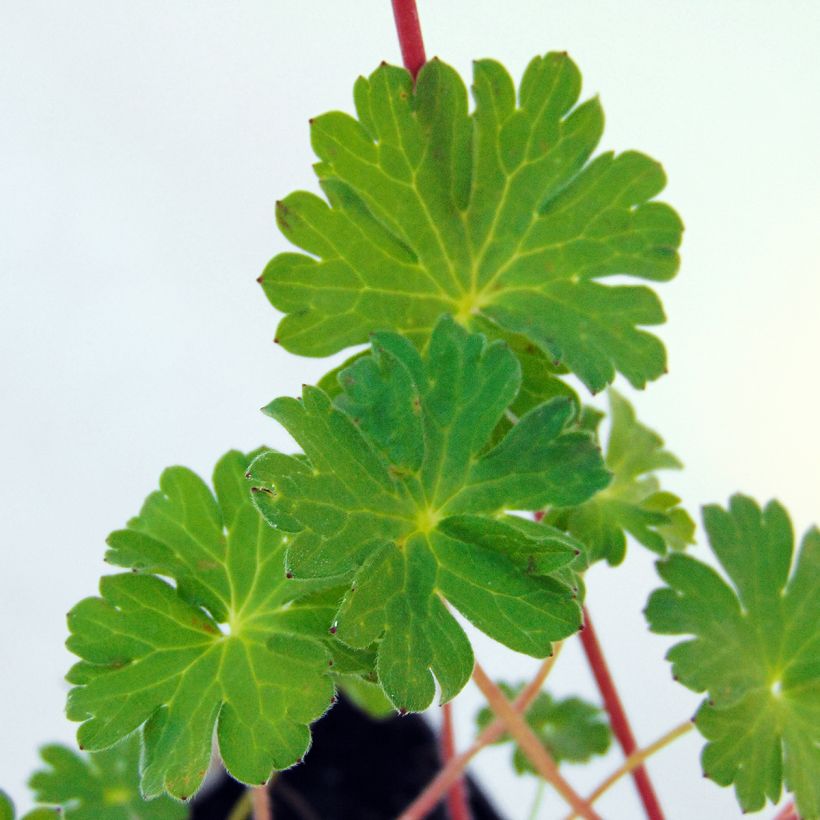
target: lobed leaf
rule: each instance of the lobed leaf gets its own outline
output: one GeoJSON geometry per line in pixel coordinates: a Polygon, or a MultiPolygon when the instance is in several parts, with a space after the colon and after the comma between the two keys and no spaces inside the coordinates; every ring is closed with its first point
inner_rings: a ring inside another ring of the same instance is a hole
{"type": "Polygon", "coordinates": [[[330,652],[323,642],[339,597],[325,593],[330,583],[286,580],[283,560],[288,537],[268,526],[253,506],[244,476],[251,458],[233,450],[221,459],[214,472],[215,497],[203,481],[184,467],[169,468],[161,477],[159,490],[148,497],[139,515],[109,538],[108,562],[131,569],[129,573],[103,577],[98,598],[87,598],[70,611],[68,648],[82,659],[69,673],[68,717],[82,722],[77,735],[81,748],[105,750],[141,727],[144,745],[142,792],[149,799],[165,791],[184,800],[198,790],[209,764],[215,727],[220,754],[228,771],[240,781],[255,785],[266,782],[272,770],[290,767],[306,753],[310,742],[308,724],[327,710],[335,690],[329,674],[330,652]]]}
{"type": "Polygon", "coordinates": [[[139,787],[140,740],[136,734],[113,747],[90,755],[81,755],[63,745],[47,745],[39,751],[46,766],[31,777],[29,784],[37,803],[59,807],[66,820],[170,820],[187,817],[187,807],[165,796],[143,801],[139,787]]]}
{"type": "Polygon", "coordinates": [[[286,314],[278,329],[278,339],[290,352],[321,357],[365,341],[373,330],[397,330],[421,346],[427,342],[439,316],[447,311],[471,329],[497,328],[499,335],[520,334],[552,360],[568,367],[594,392],[604,388],[619,371],[637,388],[660,376],[666,369],[664,345],[642,327],[663,323],[665,314],[655,293],[645,286],[605,285],[600,280],[619,273],[657,282],[671,279],[677,272],[682,223],[671,207],[652,200],[665,187],[665,174],[657,163],[639,152],[605,153],[590,160],[603,131],[603,113],[597,98],[579,104],[581,74],[566,53],[551,53],[530,62],[518,90],[502,65],[487,59],[474,63],[474,110],[470,112],[465,84],[453,69],[436,59],[424,65],[415,84],[406,70],[385,64],[354,86],[356,118],[334,111],[311,120],[311,140],[319,161],[314,167],[327,200],[298,191],[277,204],[277,221],[284,235],[305,253],[281,253],[270,262],[259,280],[273,305],[286,314]]]}
{"type": "Polygon", "coordinates": [[[688,556],[674,555],[657,565],[668,586],[651,594],[646,613],[653,632],[695,636],[674,646],[667,655],[677,679],[692,690],[709,692],[696,717],[696,725],[708,742],[701,757],[706,775],[724,787],[733,784],[743,811],[758,811],[768,799],[777,803],[783,782],[794,795],[800,816],[808,818],[820,816],[820,533],[815,527],[806,534],[792,568],[793,534],[787,513],[778,502],[770,502],[762,511],[751,498],[736,494],[726,510],[716,506],[704,507],[704,523],[713,551],[731,581],[731,585],[712,568],[688,556]]]}
{"type": "MultiPolygon", "coordinates": [[[[613,477],[612,483],[588,502],[576,507],[550,509],[545,516],[546,522],[567,531],[586,545],[590,562],[605,559],[611,565],[618,565],[625,558],[627,533],[648,549],[663,555],[668,549],[682,550],[692,543],[695,525],[675,494],[662,490],[656,471],[664,469],[679,469],[682,465],[674,455],[663,448],[664,442],[659,435],[638,421],[634,409],[628,401],[614,390],[609,390],[611,424],[605,462],[613,477]]],[[[603,416],[597,413],[588,422],[590,429],[595,429],[603,416]]]]}
{"type": "Polygon", "coordinates": [[[580,504],[610,480],[592,436],[567,428],[575,412],[573,401],[562,397],[531,409],[497,445],[489,443],[498,423],[520,388],[520,366],[507,344],[468,333],[449,317],[441,318],[423,355],[406,338],[390,333],[374,334],[371,355],[359,358],[338,376],[343,390],[334,403],[321,389],[306,386],[301,400],[280,397],[265,410],[283,424],[304,450],[303,458],[265,452],[251,464],[256,503],[271,525],[290,535],[286,558],[288,570],[299,578],[346,577],[350,586],[337,615],[337,636],[352,647],[365,648],[378,641],[376,669],[379,682],[397,709],[422,710],[431,703],[438,680],[443,702],[458,694],[473,670],[471,645],[447,607],[449,603],[482,630],[512,648],[541,658],[550,653],[552,644],[580,627],[580,611],[571,583],[557,577],[579,557],[580,545],[562,532],[505,514],[507,510],[537,509],[547,503],[580,504]]]}

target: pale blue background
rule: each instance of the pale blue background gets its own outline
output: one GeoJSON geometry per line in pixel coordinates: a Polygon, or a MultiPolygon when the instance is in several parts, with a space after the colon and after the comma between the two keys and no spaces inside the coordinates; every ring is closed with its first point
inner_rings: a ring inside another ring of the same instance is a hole
{"type": "MultiPolygon", "coordinates": [[[[195,0],[3,0],[0,10],[0,313],[3,554],[0,575],[0,782],[25,806],[25,782],[40,742],[72,738],[73,729],[63,717],[65,611],[95,590],[105,535],[133,514],[165,465],[180,462],[206,472],[228,446],[287,445],[285,437],[256,408],[317,378],[330,364],[290,357],[271,344],[277,319],[253,281],[269,257],[287,246],[274,227],[273,200],[298,187],[313,188],[307,119],[330,108],[350,108],[352,81],[384,59],[399,60],[388,0],[195,0]]],[[[820,516],[819,384],[820,228],[819,2],[747,0],[537,0],[428,0],[420,5],[429,50],[467,72],[472,57],[497,56],[519,77],[530,56],[553,48],[569,50],[585,74],[585,94],[600,93],[608,118],[604,147],[639,148],[664,161],[670,177],[667,196],[687,222],[683,274],[661,290],[671,321],[661,332],[670,350],[671,374],[637,397],[640,412],[686,460],[687,472],[668,480],[692,509],[741,489],[765,500],[775,494],[789,506],[800,530],[820,516]]],[[[640,610],[656,582],[650,556],[637,548],[616,573],[597,568],[588,576],[593,610],[640,742],[649,742],[694,711],[698,698],[672,683],[663,655],[670,641],[646,634],[640,610]]],[[[700,778],[698,736],[691,735],[653,760],[650,768],[670,818],[711,820],[739,816],[732,794],[700,778]]],[[[535,783],[511,776],[507,750],[494,749],[479,757],[474,767],[510,818],[524,818],[535,783]]],[[[516,678],[529,674],[535,664],[478,636],[475,649],[491,673],[516,678]]],[[[576,644],[569,646],[551,679],[556,691],[595,694],[576,644]]],[[[639,817],[631,782],[625,780],[599,804],[606,818],[639,817]]],[[[621,760],[615,751],[586,771],[569,769],[569,778],[585,792],[621,760]]],[[[456,704],[459,742],[467,744],[479,696],[469,687],[456,704]]],[[[539,817],[560,817],[562,804],[549,797],[539,817]]]]}

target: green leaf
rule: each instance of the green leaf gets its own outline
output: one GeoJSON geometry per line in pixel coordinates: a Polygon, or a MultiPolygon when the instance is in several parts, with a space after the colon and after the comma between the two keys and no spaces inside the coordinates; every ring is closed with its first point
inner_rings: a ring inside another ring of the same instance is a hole
{"type": "Polygon", "coordinates": [[[214,472],[215,497],[201,479],[182,466],[163,472],[159,490],[148,497],[139,516],[110,536],[107,561],[133,571],[101,579],[101,597],[83,600],[70,611],[68,648],[82,659],[69,673],[68,718],[83,722],[77,734],[80,745],[90,750],[106,749],[142,726],[144,745],[142,792],[148,798],[167,792],[184,800],[198,789],[209,765],[214,728],[224,766],[237,780],[256,785],[266,782],[272,770],[288,768],[306,753],[311,739],[308,724],[327,710],[335,689],[329,675],[330,654],[319,638],[326,635],[339,598],[321,592],[329,583],[286,580],[283,560],[287,537],[267,526],[250,501],[249,486],[244,477],[250,458],[233,450],[221,459],[214,472]]]}
{"type": "MultiPolygon", "coordinates": [[[[13,802],[8,794],[0,789],[0,820],[15,820],[16,816],[16,810],[13,802]]],[[[39,807],[32,810],[23,815],[21,820],[55,820],[59,815],[59,811],[55,809],[39,807]]]]}
{"type": "Polygon", "coordinates": [[[15,820],[16,813],[14,804],[9,795],[4,791],[0,789],[0,820],[15,820]]]}
{"type": "Polygon", "coordinates": [[[517,91],[501,64],[487,59],[474,63],[474,112],[469,113],[466,86],[453,68],[433,59],[421,70],[416,85],[406,70],[385,64],[354,85],[357,118],[335,111],[311,120],[312,145],[320,161],[314,166],[327,200],[305,192],[295,192],[276,205],[279,228],[292,243],[307,253],[281,253],[270,262],[260,280],[271,303],[287,315],[278,327],[278,339],[290,352],[321,357],[366,341],[371,330],[397,330],[423,346],[441,313],[449,312],[474,330],[496,325],[501,333],[517,333],[573,372],[594,392],[604,388],[619,371],[640,388],[666,371],[665,351],[659,339],[640,328],[663,323],[665,314],[655,293],[645,286],[607,285],[597,281],[617,273],[662,282],[676,275],[682,223],[669,206],[652,200],[666,185],[662,167],[640,152],[605,153],[590,161],[603,131],[603,113],[596,97],[578,105],[582,76],[567,54],[553,53],[532,60],[517,91]]]}
{"type": "MultiPolygon", "coordinates": [[[[528,723],[549,753],[557,762],[580,763],[588,761],[594,756],[606,753],[611,741],[611,732],[601,709],[576,696],[559,700],[542,690],[533,701],[525,716],[528,723]]],[[[519,774],[535,772],[529,760],[516,745],[513,760],[514,767],[519,774]]],[[[486,706],[477,715],[477,726],[481,731],[494,721],[496,715],[486,706]]],[[[514,700],[524,688],[524,683],[513,685],[501,682],[500,687],[509,700],[514,700]]],[[[506,732],[496,743],[512,743],[512,738],[506,732]]]]}
{"type": "MultiPolygon", "coordinates": [[[[630,403],[614,390],[609,390],[611,425],[605,462],[613,477],[612,483],[589,501],[577,507],[551,509],[544,518],[547,522],[570,533],[587,546],[590,562],[605,559],[612,565],[618,565],[625,557],[627,533],[649,549],[662,555],[669,549],[682,550],[694,541],[694,523],[675,495],[662,490],[655,472],[662,469],[678,469],[682,466],[676,457],[663,448],[663,440],[659,435],[639,422],[630,403]]],[[[586,419],[587,429],[595,429],[602,416],[596,412],[586,419]]]]}
{"type": "Polygon", "coordinates": [[[29,781],[36,802],[61,807],[66,820],[171,820],[188,816],[188,812],[185,806],[167,797],[146,801],[142,799],[139,789],[139,771],[140,743],[138,736],[134,735],[118,745],[106,750],[89,755],[80,755],[63,745],[47,745],[39,752],[47,767],[36,772],[29,781]]]}
{"type": "Polygon", "coordinates": [[[793,532],[787,513],[777,502],[770,502],[762,512],[752,499],[737,494],[730,501],[728,511],[716,506],[704,507],[704,523],[716,556],[732,583],[731,587],[714,569],[689,557],[677,554],[658,564],[659,572],[669,586],[653,593],[646,610],[651,630],[664,634],[687,634],[695,637],[673,647],[668,654],[676,679],[693,690],[709,692],[698,712],[695,724],[708,741],[701,758],[706,775],[722,786],[733,784],[743,811],[755,811],[780,798],[782,782],[794,794],[801,817],[820,817],[820,532],[813,527],[804,538],[792,572],[793,532]]]}
{"type": "Polygon", "coordinates": [[[319,388],[305,387],[302,400],[279,398],[266,409],[303,447],[305,458],[265,452],[251,467],[258,507],[273,526],[293,534],[288,546],[287,566],[296,577],[311,578],[346,575],[351,585],[338,613],[338,636],[353,647],[367,647],[378,640],[377,672],[380,683],[397,709],[422,710],[434,699],[434,674],[444,702],[457,694],[473,671],[471,646],[444,602],[449,602],[480,629],[513,649],[542,658],[550,653],[552,643],[578,630],[581,614],[572,589],[552,574],[572,564],[580,550],[578,543],[559,531],[504,514],[506,510],[537,509],[548,503],[580,503],[610,481],[592,436],[566,428],[574,416],[574,403],[563,397],[531,409],[498,445],[488,448],[490,437],[520,387],[520,366],[508,346],[467,332],[447,316],[440,321],[423,356],[405,337],[387,333],[374,335],[372,355],[358,359],[339,376],[344,391],[334,403],[319,388]]]}

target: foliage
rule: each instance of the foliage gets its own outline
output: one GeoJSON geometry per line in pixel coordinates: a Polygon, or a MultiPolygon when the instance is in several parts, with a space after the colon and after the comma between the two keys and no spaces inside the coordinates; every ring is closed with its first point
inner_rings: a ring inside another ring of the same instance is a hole
{"type": "MultiPolygon", "coordinates": [[[[90,758],[53,745],[43,750],[48,768],[31,779],[37,801],[64,806],[68,818],[173,817],[185,812],[163,794],[186,799],[198,789],[211,762],[213,737],[232,776],[254,786],[301,759],[310,746],[310,724],[331,706],[337,684],[371,714],[425,709],[439,688],[443,703],[460,692],[474,669],[473,651],[455,612],[507,647],[541,658],[580,628],[584,572],[592,561],[621,562],[629,536],[664,557],[657,566],[667,586],[652,595],[646,613],[655,632],[694,636],[669,650],[676,679],[707,697],[697,713],[706,774],[721,785],[734,785],[743,810],[757,809],[787,786],[804,817],[820,817],[820,589],[820,533],[808,532],[792,570],[793,537],[785,510],[736,495],[727,510],[705,508],[705,530],[731,584],[707,565],[680,553],[693,541],[694,525],[677,497],[662,489],[656,472],[682,466],[618,393],[610,391],[610,428],[605,458],[596,438],[603,414],[583,405],[569,375],[596,393],[620,375],[639,388],[666,372],[662,342],[645,329],[665,321],[660,301],[648,286],[604,283],[613,274],[660,283],[676,275],[682,224],[672,208],[654,200],[666,184],[662,167],[638,152],[594,154],[604,119],[597,98],[579,104],[581,74],[566,54],[554,53],[532,60],[517,90],[503,66],[489,59],[475,62],[472,112],[463,80],[438,59],[423,66],[416,83],[405,70],[385,65],[354,85],[356,117],[333,111],[311,121],[317,173],[325,198],[298,191],[277,204],[277,223],[300,252],[279,253],[259,278],[267,297],[283,314],[277,338],[291,352],[320,357],[371,342],[298,398],[277,398],[266,409],[304,450],[301,454],[228,452],[215,466],[212,489],[185,467],[168,468],[138,515],[110,537],[107,561],[129,571],[102,578],[99,597],[84,599],[69,612],[69,649],[80,658],[69,673],[68,713],[90,758]],[[520,516],[544,510],[544,524],[520,516]]],[[[556,761],[584,761],[608,748],[609,728],[597,708],[576,697],[556,700],[542,691],[526,719],[556,761]]],[[[0,820],[14,818],[13,804],[0,792],[0,820]]],[[[513,763],[520,772],[530,766],[516,747],[513,763]]]]}
{"type": "Polygon", "coordinates": [[[423,345],[441,313],[451,313],[460,321],[522,334],[550,358],[567,366],[593,391],[601,390],[620,371],[638,388],[665,372],[665,350],[658,339],[640,328],[664,322],[663,310],[654,292],[645,286],[606,286],[598,280],[617,273],[655,281],[666,281],[676,274],[682,223],[671,207],[652,201],[666,183],[659,164],[638,152],[604,153],[589,162],[603,130],[603,112],[596,97],[576,106],[581,90],[581,74],[566,53],[552,53],[532,60],[517,91],[506,70],[492,59],[474,63],[475,110],[469,114],[465,85],[454,69],[435,59],[421,70],[415,88],[408,72],[386,64],[354,85],[357,118],[335,111],[311,120],[311,139],[319,161],[315,168],[327,201],[306,192],[293,193],[277,205],[278,224],[287,238],[308,254],[284,253],[272,259],[260,280],[271,303],[287,315],[278,328],[278,339],[289,351],[319,357],[365,341],[372,330],[392,329],[423,345]]]}
{"type": "MultiPolygon", "coordinates": [[[[694,523],[675,495],[662,489],[655,472],[662,469],[679,469],[683,466],[675,456],[663,448],[663,441],[659,435],[639,422],[631,404],[614,390],[609,390],[611,424],[605,462],[613,477],[611,484],[580,507],[551,509],[544,520],[567,531],[586,545],[590,562],[605,558],[611,566],[619,564],[625,556],[627,533],[651,550],[662,555],[669,549],[682,550],[693,541],[694,523]]],[[[603,416],[587,407],[587,426],[596,430],[603,416]]]]}
{"type": "MultiPolygon", "coordinates": [[[[133,736],[118,745],[97,753],[81,755],[61,744],[50,744],[39,750],[46,767],[33,774],[29,781],[34,801],[41,805],[24,816],[23,820],[44,820],[55,817],[57,812],[68,820],[171,820],[188,816],[187,808],[166,796],[149,801],[142,800],[139,789],[139,766],[140,744],[138,736],[133,736]]],[[[9,799],[0,793],[0,820],[14,820],[14,811],[9,799]]]]}
{"type": "Polygon", "coordinates": [[[580,625],[580,609],[565,575],[560,581],[555,572],[570,566],[581,551],[576,542],[555,530],[504,514],[509,509],[537,509],[546,504],[572,504],[585,500],[610,480],[591,435],[566,428],[575,413],[571,401],[559,398],[534,408],[496,445],[488,449],[488,439],[520,387],[520,366],[508,346],[468,332],[446,316],[439,321],[424,355],[401,335],[374,334],[372,355],[358,359],[339,376],[343,390],[334,403],[318,388],[305,388],[302,401],[283,397],[272,402],[265,411],[282,423],[304,450],[306,459],[268,451],[255,460],[251,468],[257,505],[273,527],[293,534],[287,546],[286,567],[297,578],[349,577],[349,588],[337,616],[338,638],[362,649],[378,640],[378,680],[397,709],[425,709],[434,698],[434,674],[445,702],[457,694],[473,671],[471,646],[444,602],[448,601],[484,632],[513,648],[542,658],[551,652],[551,642],[573,633],[580,625]]]}
{"type": "MultiPolygon", "coordinates": [[[[545,691],[540,691],[526,712],[526,720],[556,762],[584,763],[594,756],[606,753],[611,741],[611,732],[600,708],[578,697],[556,699],[545,691]]],[[[529,760],[516,745],[513,755],[513,766],[519,774],[536,773],[529,760]]],[[[498,684],[507,698],[512,701],[522,692],[526,685],[522,682],[514,685],[502,682],[498,684]]],[[[490,708],[484,706],[477,715],[476,722],[480,731],[485,728],[496,718],[490,708]]],[[[496,743],[510,743],[513,739],[505,733],[496,743]]]]}
{"type": "MultiPolygon", "coordinates": [[[[0,820],[14,820],[17,816],[14,804],[10,797],[4,791],[0,790],[0,820]]],[[[20,818],[22,820],[54,820],[58,813],[55,809],[39,807],[28,812],[20,818]]]]}
{"type": "Polygon", "coordinates": [[[287,537],[267,526],[252,504],[244,477],[250,458],[233,450],[221,459],[214,470],[215,497],[201,479],[183,467],[169,468],[161,477],[159,490],[148,497],[139,515],[109,537],[108,561],[133,571],[101,579],[101,597],[84,599],[69,614],[69,649],[83,659],[70,670],[69,718],[84,722],[77,733],[80,745],[93,751],[107,748],[141,727],[145,753],[142,776],[142,792],[149,798],[165,791],[184,800],[197,790],[208,768],[215,723],[220,753],[229,773],[246,783],[264,784],[273,769],[288,768],[306,753],[310,740],[307,724],[327,710],[335,689],[329,674],[330,653],[323,643],[333,610],[319,593],[328,583],[286,580],[283,559],[287,537]]]}
{"type": "Polygon", "coordinates": [[[775,803],[779,798],[783,781],[795,795],[799,812],[805,819],[820,816],[820,660],[820,533],[815,527],[806,534],[791,573],[794,539],[788,515],[780,504],[771,501],[762,511],[752,499],[738,494],[731,499],[727,510],[712,505],[704,508],[704,523],[714,553],[732,583],[731,587],[714,569],[690,557],[676,554],[659,564],[659,573],[669,586],[652,594],[646,612],[652,631],[695,636],[674,646],[668,654],[676,679],[691,689],[709,694],[696,715],[696,726],[708,740],[702,758],[705,774],[722,786],[733,784],[743,811],[762,809],[767,797],[775,803]]]}

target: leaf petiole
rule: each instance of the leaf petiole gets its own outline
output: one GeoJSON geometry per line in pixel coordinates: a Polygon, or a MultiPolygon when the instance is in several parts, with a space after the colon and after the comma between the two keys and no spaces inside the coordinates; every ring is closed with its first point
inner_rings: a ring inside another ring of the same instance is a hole
{"type": "MultiPolygon", "coordinates": [[[[612,729],[627,758],[637,751],[637,745],[632,730],[593,625],[589,611],[584,606],[583,614],[585,627],[579,634],[584,652],[604,702],[605,709],[609,717],[612,729]]],[[[663,820],[663,813],[648,774],[643,766],[637,764],[630,772],[649,820],[663,820]]]]}
{"type": "MultiPolygon", "coordinates": [[[[506,725],[501,719],[497,719],[482,731],[470,747],[460,754],[450,759],[424,790],[402,814],[398,820],[422,820],[440,801],[449,790],[452,784],[458,780],[471,759],[482,749],[498,740],[506,730],[506,725]]],[[[543,661],[533,679],[516,699],[513,703],[513,708],[521,714],[525,713],[542,688],[545,681],[553,667],[563,644],[557,642],[553,647],[553,654],[543,661]]]]}
{"type": "Polygon", "coordinates": [[[271,804],[269,790],[269,784],[266,783],[251,790],[252,796],[253,820],[269,820],[271,816],[271,804]]]}
{"type": "Polygon", "coordinates": [[[556,789],[572,808],[574,813],[590,820],[600,820],[599,816],[591,806],[589,802],[584,800],[561,775],[556,763],[521,715],[507,699],[502,691],[486,674],[477,662],[473,674],[473,680],[487,700],[492,710],[506,725],[507,730],[533,765],[538,773],[556,789]]]}
{"type": "Polygon", "coordinates": [[[425,51],[418,13],[415,0],[392,0],[392,4],[398,37],[405,66],[415,78],[419,71],[426,61],[425,51]]]}
{"type": "MultiPolygon", "coordinates": [[[[627,774],[631,773],[650,757],[693,729],[695,724],[689,719],[670,730],[653,743],[641,749],[635,751],[627,757],[623,764],[601,783],[586,799],[589,804],[593,803],[616,783],[620,779],[627,774]]],[[[577,816],[577,811],[568,815],[566,820],[570,820],[577,816]]]]}
{"type": "MultiPolygon", "coordinates": [[[[459,777],[450,788],[447,795],[447,804],[451,820],[471,820],[464,779],[459,777]]],[[[440,732],[441,738],[440,742],[442,763],[446,764],[456,757],[452,709],[452,703],[448,702],[442,706],[442,724],[440,732]]]]}

